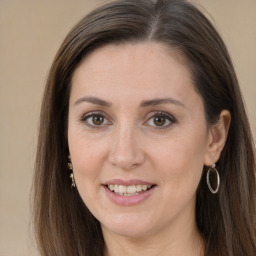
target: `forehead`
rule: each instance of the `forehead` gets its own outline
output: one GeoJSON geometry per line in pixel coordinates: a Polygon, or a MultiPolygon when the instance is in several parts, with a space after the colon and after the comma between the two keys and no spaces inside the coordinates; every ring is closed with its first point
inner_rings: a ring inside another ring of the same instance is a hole
{"type": "Polygon", "coordinates": [[[85,57],[85,58],[76,69],[72,78],[71,98],[74,94],[78,96],[80,93],[97,94],[101,94],[96,96],[109,97],[118,95],[120,96],[124,94],[132,96],[156,97],[157,96],[162,97],[169,93],[171,96],[182,97],[182,94],[190,93],[194,88],[190,71],[186,64],[185,58],[178,52],[160,43],[128,43],[116,45],[112,44],[104,46],[95,50],[85,57]]]}
{"type": "MultiPolygon", "coordinates": [[[[166,64],[169,58],[169,62],[173,62],[174,60],[181,65],[187,66],[187,62],[184,54],[180,51],[164,44],[159,42],[135,42],[133,43],[108,44],[98,48],[88,53],[78,66],[74,73],[77,73],[77,70],[81,69],[81,66],[85,67],[90,69],[90,72],[97,72],[100,67],[100,72],[107,71],[111,68],[116,68],[125,70],[127,69],[127,65],[132,62],[138,64],[144,63],[140,67],[145,69],[156,68],[159,62],[155,60],[160,60],[166,64]]],[[[139,67],[133,65],[134,69],[139,67]]]]}

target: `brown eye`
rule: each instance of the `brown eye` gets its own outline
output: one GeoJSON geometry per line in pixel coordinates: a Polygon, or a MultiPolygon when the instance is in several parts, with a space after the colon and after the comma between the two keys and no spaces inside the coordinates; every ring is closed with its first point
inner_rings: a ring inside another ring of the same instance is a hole
{"type": "Polygon", "coordinates": [[[99,115],[94,116],[92,117],[92,121],[94,125],[100,125],[104,123],[104,117],[99,115]]]}
{"type": "Polygon", "coordinates": [[[165,112],[160,112],[156,113],[153,113],[150,118],[149,118],[145,124],[148,126],[154,127],[156,129],[166,129],[175,123],[176,123],[176,119],[171,115],[165,112]]]}
{"type": "Polygon", "coordinates": [[[165,117],[157,116],[159,117],[155,117],[154,120],[154,124],[157,126],[163,126],[166,122],[166,118],[165,117]]]}
{"type": "Polygon", "coordinates": [[[99,113],[95,113],[91,112],[81,118],[81,122],[85,124],[87,126],[93,128],[102,128],[107,125],[110,125],[111,123],[105,116],[99,113]]]}

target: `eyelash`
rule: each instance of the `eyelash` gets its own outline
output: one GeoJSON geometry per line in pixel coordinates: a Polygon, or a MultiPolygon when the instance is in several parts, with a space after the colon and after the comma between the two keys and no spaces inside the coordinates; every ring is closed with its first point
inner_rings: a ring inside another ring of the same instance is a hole
{"type": "MultiPolygon", "coordinates": [[[[152,126],[156,129],[166,129],[168,128],[173,124],[177,122],[175,118],[171,115],[165,112],[161,111],[157,111],[155,112],[154,112],[147,117],[147,121],[144,124],[149,122],[152,118],[161,117],[159,118],[164,118],[165,122],[164,121],[164,126],[156,126],[158,125],[152,126]],[[165,125],[166,122],[169,122],[169,124],[165,125]]],[[[149,124],[148,126],[150,126],[149,124]]]]}
{"type": "MultiPolygon", "coordinates": [[[[161,117],[159,118],[164,118],[164,126],[160,126],[154,125],[156,126],[151,125],[156,129],[165,129],[169,128],[172,124],[176,123],[177,121],[173,116],[165,112],[161,111],[157,111],[152,113],[147,117],[147,121],[143,124],[149,126],[151,126],[150,125],[145,123],[148,123],[152,118],[161,117]],[[166,122],[170,122],[166,125],[165,124],[166,122]]],[[[94,117],[100,117],[104,119],[102,120],[108,120],[104,113],[100,112],[89,112],[81,117],[80,122],[84,123],[87,126],[94,129],[100,129],[104,126],[106,125],[110,125],[111,123],[109,120],[110,124],[105,124],[95,125],[88,123],[88,119],[94,117]]]]}
{"type": "Polygon", "coordinates": [[[88,123],[88,119],[92,117],[101,117],[105,120],[106,119],[108,120],[108,118],[106,118],[105,113],[104,115],[102,112],[90,112],[86,114],[82,116],[83,117],[79,120],[87,126],[91,128],[98,129],[102,128],[102,125],[93,125],[88,123]]]}

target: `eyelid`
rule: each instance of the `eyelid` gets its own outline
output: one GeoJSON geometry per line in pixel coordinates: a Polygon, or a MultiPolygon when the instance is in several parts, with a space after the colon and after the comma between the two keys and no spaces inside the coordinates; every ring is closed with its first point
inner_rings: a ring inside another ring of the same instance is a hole
{"type": "Polygon", "coordinates": [[[173,121],[177,120],[173,117],[174,116],[168,113],[168,112],[157,110],[158,111],[154,111],[148,114],[146,118],[148,119],[153,117],[155,116],[159,116],[157,115],[161,116],[164,116],[169,118],[173,120],[173,121]]]}
{"type": "MultiPolygon", "coordinates": [[[[146,120],[143,124],[147,126],[151,126],[155,129],[166,129],[170,127],[173,124],[177,122],[176,118],[172,115],[164,111],[155,111],[150,113],[146,116],[146,120]],[[156,117],[158,116],[161,116],[167,119],[170,123],[170,124],[163,126],[159,126],[155,125],[155,126],[147,124],[151,118],[156,117]]],[[[103,111],[99,111],[95,110],[97,111],[92,111],[82,115],[79,121],[89,127],[92,128],[100,129],[107,125],[109,125],[113,124],[110,117],[103,111]],[[94,125],[89,124],[86,120],[95,115],[101,116],[108,121],[108,124],[94,125]]]]}
{"type": "Polygon", "coordinates": [[[104,126],[112,124],[112,122],[108,120],[110,119],[108,115],[105,112],[101,111],[92,111],[90,112],[89,112],[85,114],[83,114],[79,120],[82,123],[86,123],[85,125],[91,128],[94,128],[99,129],[103,127],[104,126]],[[111,124],[96,125],[92,125],[85,121],[89,118],[95,115],[101,116],[105,119],[109,121],[108,122],[111,124]]]}
{"type": "Polygon", "coordinates": [[[166,112],[162,111],[155,111],[151,113],[147,116],[147,118],[146,122],[143,123],[148,126],[149,126],[151,125],[147,125],[147,123],[150,119],[154,117],[161,116],[169,120],[171,124],[164,126],[153,126],[155,130],[156,129],[166,129],[168,128],[173,124],[177,122],[176,118],[172,115],[166,112]]]}

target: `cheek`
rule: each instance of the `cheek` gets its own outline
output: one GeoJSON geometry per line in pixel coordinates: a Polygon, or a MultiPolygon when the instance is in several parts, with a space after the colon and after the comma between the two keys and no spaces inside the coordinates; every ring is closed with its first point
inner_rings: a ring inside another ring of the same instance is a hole
{"type": "Polygon", "coordinates": [[[100,175],[101,170],[103,165],[102,156],[102,149],[97,146],[90,146],[90,144],[81,142],[76,142],[73,147],[71,146],[70,151],[72,159],[73,166],[73,170],[76,186],[77,189],[82,199],[85,204],[89,209],[93,210],[95,206],[95,202],[99,200],[97,196],[101,187],[100,175]]]}
{"type": "Polygon", "coordinates": [[[76,142],[75,140],[72,142],[75,142],[70,145],[70,153],[72,158],[72,162],[74,167],[75,172],[80,173],[80,175],[97,175],[97,169],[98,171],[103,163],[103,159],[104,159],[106,150],[103,143],[99,144],[98,145],[95,141],[91,143],[89,140],[81,140],[76,142]]]}
{"type": "Polygon", "coordinates": [[[174,138],[167,141],[160,146],[157,143],[152,149],[154,150],[150,153],[155,156],[153,164],[154,164],[154,168],[158,171],[161,178],[161,182],[166,183],[167,180],[173,184],[172,187],[176,189],[184,189],[184,187],[193,187],[197,186],[201,177],[203,167],[203,163],[205,151],[205,145],[204,140],[198,138],[194,136],[189,137],[185,135],[181,137],[177,136],[174,138]]]}
{"type": "Polygon", "coordinates": [[[87,137],[84,132],[76,133],[70,128],[69,135],[69,149],[72,161],[74,175],[77,186],[82,198],[89,193],[95,190],[95,184],[100,184],[99,178],[99,174],[104,162],[105,157],[106,153],[106,143],[93,139],[87,137]]]}
{"type": "Polygon", "coordinates": [[[97,161],[100,157],[105,149],[104,147],[105,143],[104,142],[104,138],[98,138],[89,134],[82,125],[74,123],[73,119],[72,121],[71,119],[68,131],[68,138],[69,150],[70,152],[73,165],[82,170],[85,166],[89,164],[90,165],[97,161]]]}

